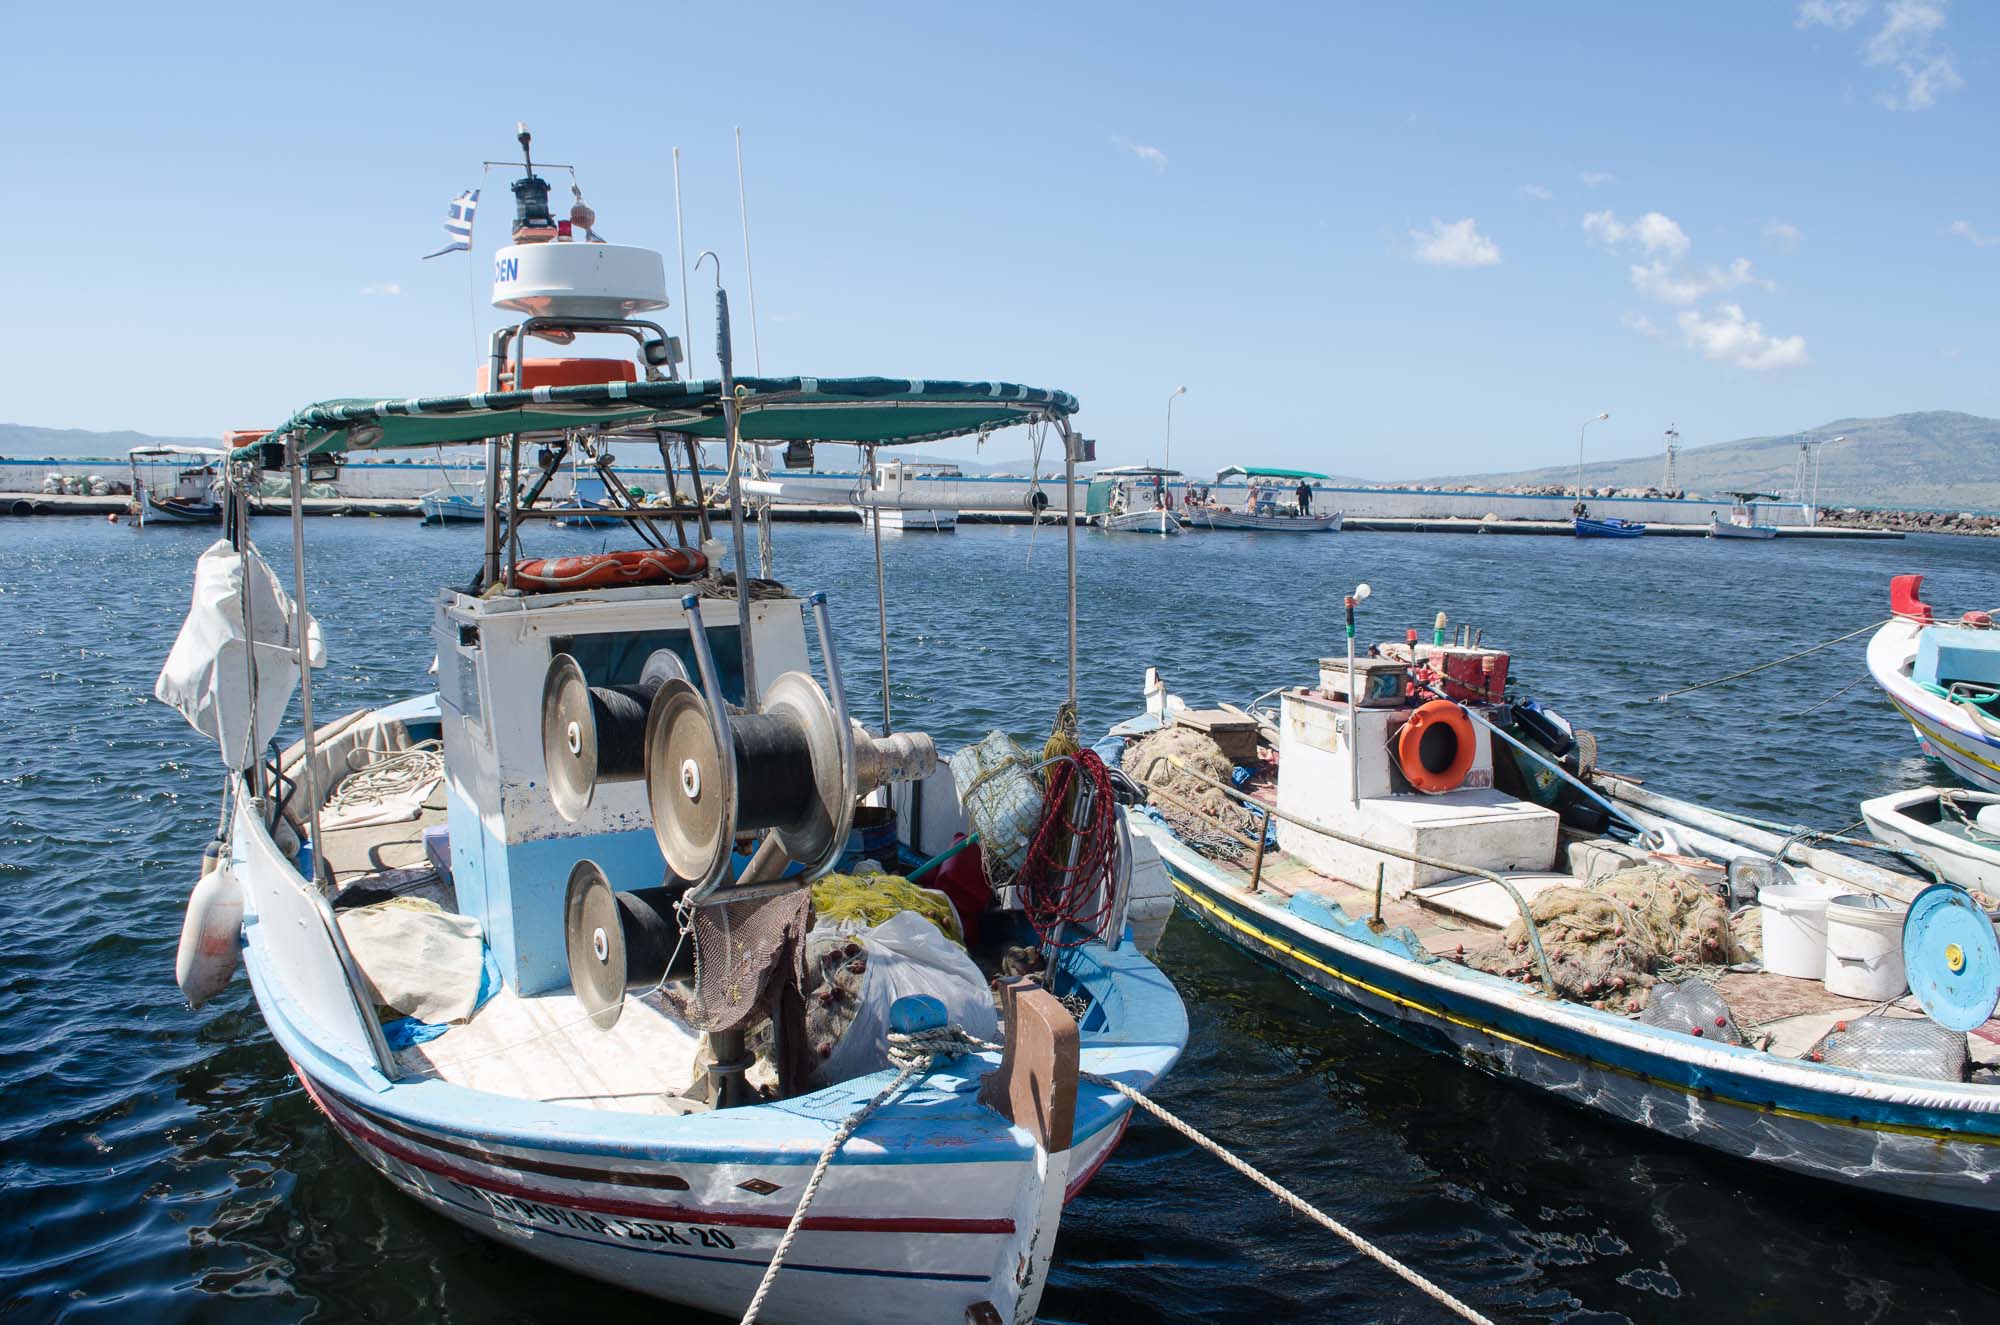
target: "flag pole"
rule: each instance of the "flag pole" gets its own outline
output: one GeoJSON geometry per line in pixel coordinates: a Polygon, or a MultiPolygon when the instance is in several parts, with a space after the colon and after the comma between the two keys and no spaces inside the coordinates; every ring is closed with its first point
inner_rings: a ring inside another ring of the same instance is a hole
{"type": "Polygon", "coordinates": [[[684,331],[684,352],[687,360],[686,371],[688,378],[693,379],[693,343],[691,333],[691,317],[688,289],[688,273],[685,250],[679,147],[673,147],[672,152],[678,257],[679,257],[684,331]]]}

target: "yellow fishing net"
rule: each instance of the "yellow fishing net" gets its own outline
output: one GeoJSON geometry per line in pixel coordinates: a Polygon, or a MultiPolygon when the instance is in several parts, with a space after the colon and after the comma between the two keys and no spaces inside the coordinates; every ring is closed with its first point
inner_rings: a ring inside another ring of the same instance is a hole
{"type": "Polygon", "coordinates": [[[853,922],[873,928],[902,911],[914,911],[931,921],[952,940],[963,946],[963,938],[954,910],[944,894],[916,885],[901,876],[885,874],[851,875],[834,873],[822,877],[812,885],[812,901],[818,922],[853,922]]]}

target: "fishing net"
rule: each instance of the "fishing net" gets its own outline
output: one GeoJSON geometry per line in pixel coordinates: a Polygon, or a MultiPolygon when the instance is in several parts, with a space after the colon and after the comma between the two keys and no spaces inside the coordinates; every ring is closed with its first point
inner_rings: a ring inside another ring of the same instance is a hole
{"type": "Polygon", "coordinates": [[[743,1030],[760,1021],[771,1021],[783,1053],[775,1065],[785,1094],[806,1080],[813,1067],[805,1041],[803,989],[806,973],[804,945],[812,903],[808,891],[803,888],[741,901],[714,903],[693,908],[694,979],[685,991],[671,985],[661,991],[664,1002],[690,1027],[712,1033],[743,1030]]]}
{"type": "MultiPolygon", "coordinates": [[[[1659,865],[1640,865],[1586,887],[1554,887],[1541,892],[1529,905],[1560,997],[1619,1012],[1640,1012],[1658,971],[1727,964],[1734,949],[1728,915],[1721,902],[1701,884],[1659,865]]],[[[1512,978],[1530,980],[1538,976],[1524,921],[1517,919],[1493,942],[1466,951],[1467,964],[1512,978]]]]}
{"type": "Polygon", "coordinates": [[[1967,1081],[1970,1070],[1967,1035],[1940,1026],[1926,1018],[1898,1018],[1870,1015],[1838,1023],[1806,1053],[1807,1060],[1869,1073],[1947,1081],[1967,1081]]]}
{"type": "Polygon", "coordinates": [[[941,892],[922,887],[901,876],[885,874],[851,875],[834,873],[823,876],[810,887],[816,930],[829,927],[842,933],[875,927],[903,910],[914,911],[931,921],[951,940],[963,946],[961,927],[951,901],[941,892]]]}
{"type": "Polygon", "coordinates": [[[1213,738],[1187,727],[1169,726],[1134,739],[1124,753],[1119,766],[1149,791],[1149,802],[1181,839],[1207,855],[1236,859],[1249,855],[1251,849],[1231,835],[1231,830],[1253,840],[1263,828],[1258,817],[1231,797],[1191,774],[1229,784],[1234,766],[1213,738]]]}

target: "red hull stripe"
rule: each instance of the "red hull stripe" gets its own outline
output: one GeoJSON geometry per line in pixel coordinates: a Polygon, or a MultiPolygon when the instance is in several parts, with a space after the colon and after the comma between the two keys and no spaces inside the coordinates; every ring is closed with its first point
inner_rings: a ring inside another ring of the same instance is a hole
{"type": "Polygon", "coordinates": [[[656,1190],[686,1191],[690,1189],[686,1180],[672,1173],[623,1171],[567,1165],[538,1158],[513,1155],[495,1151],[472,1142],[438,1136],[409,1127],[391,1118],[343,1101],[347,1110],[383,1130],[425,1146],[498,1167],[511,1168],[561,1179],[656,1190]]]}
{"type": "MultiPolygon", "coordinates": [[[[317,1088],[303,1073],[299,1077],[309,1096],[336,1127],[355,1136],[373,1148],[425,1172],[470,1186],[518,1198],[611,1216],[714,1225],[782,1229],[789,1225],[791,1215],[708,1211],[542,1189],[459,1168],[407,1146],[373,1129],[317,1088]]],[[[1013,1235],[1017,1228],[1013,1219],[955,1219],[928,1217],[807,1216],[801,1226],[807,1231],[927,1234],[1013,1235]]]]}
{"type": "Polygon", "coordinates": [[[1064,1200],[1065,1206],[1078,1195],[1096,1175],[1121,1143],[1131,1119],[1131,1110],[1118,1121],[1116,1133],[1087,1169],[1079,1176],[1073,1178],[1066,1189],[1064,1200]]]}

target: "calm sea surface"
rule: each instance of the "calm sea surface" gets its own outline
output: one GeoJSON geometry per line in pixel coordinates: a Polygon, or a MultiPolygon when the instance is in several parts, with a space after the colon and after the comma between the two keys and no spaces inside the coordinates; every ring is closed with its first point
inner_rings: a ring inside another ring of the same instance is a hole
{"type": "MultiPolygon", "coordinates": [[[[149,695],[190,593],[192,560],[213,534],[79,519],[0,520],[0,707],[8,727],[0,769],[0,1321],[687,1319],[685,1315],[504,1254],[397,1195],[333,1136],[301,1093],[240,980],[199,1014],[185,1010],[171,976],[182,907],[221,801],[214,751],[149,695]]],[[[1932,600],[1955,611],[2000,600],[2000,541],[1917,537],[1901,543],[1582,543],[1559,539],[1351,533],[1314,539],[1228,534],[1165,541],[1086,534],[1081,538],[1084,721],[1096,729],[1134,710],[1149,662],[1191,700],[1237,699],[1311,676],[1315,658],[1338,650],[1341,593],[1368,580],[1363,638],[1398,636],[1443,610],[1511,650],[1520,687],[1598,732],[1606,765],[1725,806],[1835,829],[1854,822],[1860,798],[1935,778],[1868,683],[1805,713],[1862,675],[1862,640],[1662,705],[1651,695],[1773,658],[1885,617],[1889,574],[1924,570],[1932,600]]],[[[1163,1102],[1499,1319],[1548,1321],[1982,1321],[2000,1311],[1994,1224],[1924,1217],[1763,1173],[1617,1126],[1420,1053],[1319,1002],[1177,917],[1159,959],[1187,999],[1193,1036],[1163,1102]]],[[[1043,1318],[1077,1322],[1443,1319],[1440,1310],[1156,1125],[1142,1120],[1064,1222],[1043,1318]]],[[[896,722],[931,729],[948,748],[998,725],[1039,740],[1062,692],[1062,550],[1059,530],[970,529],[888,542],[896,722]]],[[[311,604],[326,626],[331,662],[317,690],[322,714],[426,690],[432,590],[473,570],[478,533],[353,518],[312,522],[311,604]]],[[[830,592],[858,711],[871,714],[878,683],[869,546],[859,527],[779,526],[778,573],[795,587],[830,592]]],[[[289,567],[285,524],[264,519],[257,532],[268,556],[289,567]]],[[[549,530],[569,550],[595,550],[603,537],[549,530]]]]}

